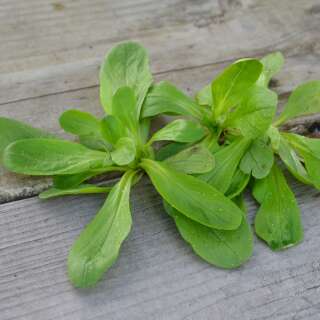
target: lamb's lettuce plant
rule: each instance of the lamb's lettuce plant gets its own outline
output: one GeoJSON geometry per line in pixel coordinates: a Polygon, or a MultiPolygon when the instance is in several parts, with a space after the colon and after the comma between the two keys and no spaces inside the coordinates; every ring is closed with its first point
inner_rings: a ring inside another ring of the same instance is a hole
{"type": "Polygon", "coordinates": [[[142,119],[141,114],[142,105],[152,81],[147,54],[141,46],[135,43],[129,42],[117,46],[108,54],[102,66],[100,74],[101,86],[100,90],[102,105],[107,114],[102,120],[88,113],[77,110],[68,110],[60,116],[60,125],[67,132],[77,136],[80,143],[63,140],[55,136],[8,118],[0,118],[0,151],[2,164],[9,170],[15,173],[38,176],[53,176],[53,187],[40,194],[40,198],[45,199],[63,195],[77,194],[108,193],[105,203],[94,218],[86,227],[75,242],[70,251],[68,259],[68,272],[71,282],[78,287],[86,287],[94,285],[117,258],[122,244],[130,232],[132,221],[129,201],[131,188],[139,182],[144,172],[149,176],[156,189],[166,202],[175,209],[188,221],[195,221],[197,225],[225,232],[237,229],[243,224],[244,215],[241,209],[221,192],[200,179],[188,174],[203,174],[213,169],[215,164],[213,155],[202,145],[191,146],[206,136],[206,129],[193,120],[181,119],[171,122],[150,136],[149,131],[150,119],[142,119]],[[160,141],[168,141],[191,144],[189,148],[185,148],[183,152],[162,161],[155,159],[154,143],[160,141]],[[122,175],[119,181],[112,187],[98,186],[86,182],[91,178],[111,171],[117,171],[122,175]]]}
{"type": "MultiPolygon", "coordinates": [[[[298,87],[293,91],[279,116],[276,116],[278,100],[277,94],[268,88],[271,79],[282,67],[284,59],[281,53],[277,52],[266,56],[260,60],[254,59],[241,59],[230,65],[209,84],[199,91],[194,99],[186,95],[172,84],[166,81],[153,85],[144,103],[142,114],[146,119],[160,114],[185,116],[196,121],[202,126],[207,135],[199,142],[214,154],[216,165],[212,170],[196,176],[222,192],[230,198],[236,199],[251,181],[253,195],[260,205],[255,221],[255,231],[272,249],[279,250],[296,244],[302,240],[303,234],[299,207],[282,171],[283,165],[279,167],[280,158],[292,175],[302,182],[320,188],[320,140],[305,137],[283,131],[281,125],[294,118],[320,112],[320,81],[311,81],[298,87]]],[[[250,235],[249,229],[244,227],[245,219],[237,230],[221,232],[198,225],[196,221],[188,221],[174,208],[165,202],[165,209],[174,219],[182,237],[190,243],[196,253],[212,264],[229,268],[240,265],[250,256],[251,244],[248,240],[250,235]],[[217,255],[218,245],[223,249],[224,255],[217,255]],[[201,230],[201,236],[195,236],[195,230],[201,230]]],[[[162,148],[156,156],[160,159],[176,157],[190,144],[172,143],[162,148]]]]}
{"type": "Polygon", "coordinates": [[[284,62],[282,53],[273,53],[261,59],[241,59],[230,65],[209,84],[199,91],[194,99],[186,95],[172,84],[164,81],[154,85],[149,66],[149,60],[145,49],[136,43],[128,42],[117,46],[106,56],[100,71],[100,99],[106,115],[101,119],[80,110],[67,110],[59,117],[60,125],[66,132],[76,136],[78,142],[67,141],[9,118],[0,118],[0,160],[7,169],[16,173],[39,176],[52,176],[53,186],[39,195],[43,199],[66,195],[100,193],[108,195],[104,204],[92,221],[85,228],[71,248],[68,259],[68,272],[71,282],[78,287],[86,287],[94,285],[117,258],[122,244],[130,232],[132,221],[130,209],[130,190],[146,174],[163,199],[165,211],[172,217],[181,235],[205,261],[222,268],[236,268],[249,259],[253,250],[253,235],[247,219],[243,195],[244,190],[250,185],[254,197],[260,206],[255,219],[255,233],[276,251],[296,244],[302,240],[303,232],[299,209],[294,195],[289,186],[283,173],[283,167],[287,167],[294,177],[300,181],[320,189],[320,141],[283,131],[281,125],[297,117],[320,112],[320,81],[312,81],[300,86],[292,92],[281,114],[277,115],[278,94],[268,88],[271,79],[281,68],[284,62]],[[90,178],[115,170],[122,177],[112,186],[90,184],[90,178]],[[150,124],[153,118],[164,114],[178,117],[150,135],[150,124]]]}

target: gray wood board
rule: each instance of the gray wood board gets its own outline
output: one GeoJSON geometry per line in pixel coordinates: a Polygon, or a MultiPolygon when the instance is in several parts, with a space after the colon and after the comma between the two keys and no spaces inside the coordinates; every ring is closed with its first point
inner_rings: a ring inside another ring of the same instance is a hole
{"type": "Polygon", "coordinates": [[[117,2],[110,0],[74,1],[68,0],[58,1],[62,10],[58,10],[52,1],[25,0],[3,0],[0,9],[0,38],[4,44],[0,49],[0,77],[1,103],[92,86],[98,84],[97,70],[106,51],[119,41],[130,39],[142,42],[150,52],[153,70],[155,73],[198,66],[230,60],[245,56],[259,55],[276,49],[284,51],[287,56],[299,53],[311,53],[319,48],[319,17],[320,13],[318,0],[285,0],[281,1],[242,0],[222,1],[214,0],[188,1],[174,0],[156,1],[128,0],[117,2]]]}
{"type": "MultiPolygon", "coordinates": [[[[85,320],[94,319],[164,319],[265,320],[320,319],[320,258],[319,253],[320,229],[320,200],[318,191],[297,183],[291,183],[302,211],[302,218],[305,229],[305,241],[299,245],[282,252],[272,252],[260,240],[256,240],[254,254],[251,260],[241,268],[234,270],[222,270],[211,266],[194,255],[190,248],[179,236],[172,221],[164,212],[160,198],[145,178],[133,191],[131,198],[134,225],[130,235],[123,245],[119,259],[95,288],[84,290],[74,289],[68,281],[66,274],[66,259],[68,250],[75,238],[102,205],[103,197],[95,196],[71,197],[46,201],[42,201],[35,198],[17,201],[0,206],[0,233],[1,237],[0,260],[0,320],[22,319],[26,320],[69,319],[85,320]]],[[[249,214],[251,221],[256,209],[255,203],[247,196],[249,214]]]]}

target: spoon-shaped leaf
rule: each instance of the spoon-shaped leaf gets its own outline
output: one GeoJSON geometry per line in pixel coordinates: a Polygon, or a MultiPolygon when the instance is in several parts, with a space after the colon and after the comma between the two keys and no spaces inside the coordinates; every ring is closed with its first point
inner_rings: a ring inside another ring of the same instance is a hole
{"type": "Polygon", "coordinates": [[[215,162],[214,158],[211,152],[207,148],[200,144],[198,144],[191,147],[187,148],[168,158],[163,161],[169,165],[174,169],[185,173],[192,174],[198,174],[207,172],[213,169],[215,162]]]}
{"type": "Polygon", "coordinates": [[[135,159],[136,153],[136,148],[135,141],[127,136],[127,138],[123,138],[119,139],[115,147],[115,148],[116,149],[111,152],[111,157],[113,161],[117,164],[121,166],[126,165],[130,163],[135,159]]]}
{"type": "Polygon", "coordinates": [[[114,262],[117,259],[121,245],[129,233],[131,228],[132,220],[130,210],[129,198],[131,185],[135,172],[129,171],[123,175],[121,179],[112,189],[105,203],[98,213],[82,232],[73,245],[70,251],[68,259],[68,274],[71,281],[76,287],[87,287],[92,286],[101,278],[103,274],[114,262]]]}
{"type": "Polygon", "coordinates": [[[220,192],[203,181],[196,178],[174,170],[164,163],[147,159],[143,159],[140,166],[146,171],[155,187],[161,196],[171,205],[189,218],[209,227],[226,230],[232,230],[238,228],[242,219],[242,215],[241,211],[232,201],[227,198],[220,192]]]}
{"type": "Polygon", "coordinates": [[[39,129],[34,128],[28,125],[18,121],[8,118],[0,117],[0,163],[2,158],[5,148],[12,143],[16,141],[24,139],[41,138],[54,138],[54,136],[39,129]]]}
{"type": "Polygon", "coordinates": [[[186,95],[172,84],[166,81],[163,81],[158,84],[152,86],[147,96],[143,106],[142,113],[142,118],[151,117],[159,114],[180,115],[190,116],[201,120],[203,116],[198,106],[191,98],[186,95]]]}
{"type": "Polygon", "coordinates": [[[208,262],[218,267],[223,268],[231,269],[239,266],[249,259],[253,251],[253,235],[244,213],[242,221],[238,229],[234,230],[219,230],[207,227],[192,220],[182,214],[164,201],[164,206],[167,213],[173,218],[178,229],[181,235],[192,247],[195,253],[208,262]]]}
{"type": "Polygon", "coordinates": [[[213,81],[211,86],[215,116],[217,117],[223,113],[228,111],[232,107],[239,103],[259,77],[262,71],[262,64],[258,60],[254,59],[242,59],[232,64],[227,68],[213,81]]]}
{"type": "Polygon", "coordinates": [[[261,205],[255,219],[255,230],[258,236],[266,242],[272,250],[281,250],[299,243],[303,237],[303,230],[300,215],[300,211],[293,193],[289,187],[281,170],[275,164],[267,177],[260,180],[256,180],[253,190],[253,194],[256,199],[261,205]]]}
{"type": "Polygon", "coordinates": [[[32,175],[48,175],[71,174],[79,173],[105,167],[112,164],[109,153],[91,150],[79,144],[56,139],[28,139],[26,140],[20,140],[9,145],[6,149],[3,158],[3,162],[6,168],[13,172],[32,175]]]}
{"type": "Polygon", "coordinates": [[[159,130],[151,137],[150,142],[161,141],[165,140],[179,142],[184,143],[188,143],[195,142],[203,138],[205,134],[205,130],[198,123],[188,120],[182,119],[178,119],[171,122],[159,130]]]}
{"type": "Polygon", "coordinates": [[[137,114],[140,115],[140,111],[143,101],[152,82],[152,77],[150,69],[148,56],[146,51],[140,44],[133,42],[127,42],[118,45],[111,50],[106,57],[100,69],[100,99],[106,113],[112,114],[112,97],[119,88],[127,86],[133,89],[137,102],[137,114]]]}

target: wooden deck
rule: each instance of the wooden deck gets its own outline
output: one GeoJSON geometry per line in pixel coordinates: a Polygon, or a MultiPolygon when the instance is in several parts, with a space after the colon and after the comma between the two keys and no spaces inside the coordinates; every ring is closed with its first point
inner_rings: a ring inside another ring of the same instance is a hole
{"type": "MultiPolygon", "coordinates": [[[[48,186],[49,180],[15,176],[0,168],[0,320],[31,320],[66,319],[70,320],[129,319],[265,320],[320,319],[320,192],[290,180],[301,208],[306,240],[301,245],[280,253],[274,253],[257,239],[252,260],[238,270],[227,271],[214,268],[196,257],[178,235],[172,221],[163,212],[160,198],[146,179],[132,193],[132,207],[134,226],[129,240],[125,242],[119,259],[96,288],[88,290],[75,290],[66,278],[66,258],[70,245],[83,227],[93,216],[103,201],[101,196],[71,197],[47,201],[38,200],[36,194],[48,186]]],[[[106,51],[119,41],[130,39],[140,41],[149,51],[155,80],[168,79],[191,94],[204,85],[229,62],[244,56],[259,56],[280,49],[286,57],[285,68],[272,84],[283,101],[297,84],[312,79],[320,79],[320,0],[100,0],[27,0],[0,0],[0,116],[12,117],[46,129],[65,137],[58,125],[57,116],[66,109],[76,108],[102,115],[98,94],[98,67],[106,51]]],[[[302,129],[320,118],[314,117],[301,123],[302,129]]],[[[251,217],[255,211],[255,203],[247,197],[251,217]]]]}

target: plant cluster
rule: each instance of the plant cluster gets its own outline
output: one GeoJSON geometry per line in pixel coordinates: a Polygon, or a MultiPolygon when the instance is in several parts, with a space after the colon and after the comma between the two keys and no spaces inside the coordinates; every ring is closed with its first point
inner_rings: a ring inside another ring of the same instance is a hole
{"type": "Polygon", "coordinates": [[[303,234],[300,213],[295,197],[286,181],[283,171],[284,166],[301,182],[320,188],[320,140],[310,138],[282,131],[281,125],[291,119],[320,111],[320,81],[311,81],[296,88],[290,96],[280,115],[276,115],[278,100],[277,94],[268,88],[270,80],[281,68],[284,60],[281,53],[273,53],[261,59],[241,59],[230,65],[209,84],[199,91],[194,99],[185,94],[169,82],[154,83],[150,72],[148,56],[144,48],[137,43],[129,42],[118,45],[112,49],[103,62],[100,73],[100,99],[106,114],[101,120],[88,113],[76,110],[69,110],[63,113],[58,121],[65,131],[78,137],[78,142],[70,142],[12,119],[0,118],[0,160],[8,170],[20,174],[40,176],[52,176],[53,186],[39,195],[43,199],[72,194],[108,193],[105,203],[94,218],[85,228],[72,246],[68,258],[68,274],[71,281],[76,287],[86,287],[94,285],[117,258],[121,245],[128,235],[132,224],[129,199],[131,189],[145,173],[163,199],[165,211],[173,218],[180,234],[192,247],[195,253],[211,264],[223,268],[236,268],[249,259],[253,250],[253,235],[247,219],[242,194],[248,186],[259,205],[254,223],[255,233],[274,250],[280,250],[296,244],[302,240],[303,234]],[[92,177],[116,170],[123,175],[112,188],[88,183],[92,177]],[[152,119],[163,114],[177,117],[154,133],[150,135],[150,124],[152,119]]]}

